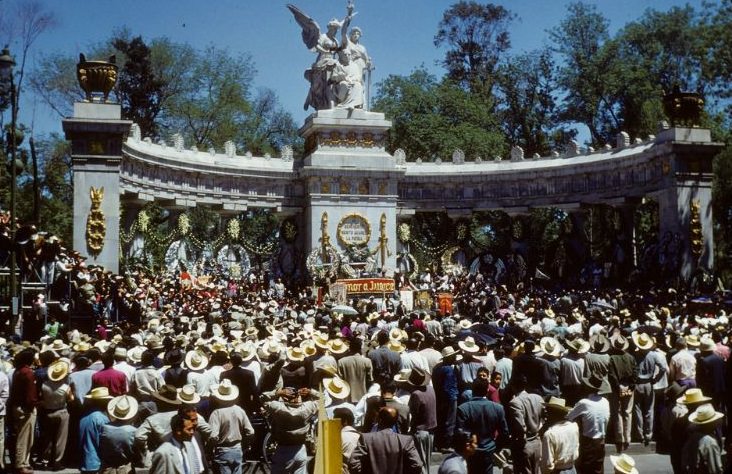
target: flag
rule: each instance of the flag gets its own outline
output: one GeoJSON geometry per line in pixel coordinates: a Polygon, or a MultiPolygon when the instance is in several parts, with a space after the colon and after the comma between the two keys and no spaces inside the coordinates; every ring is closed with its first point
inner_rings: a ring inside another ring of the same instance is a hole
{"type": "Polygon", "coordinates": [[[546,280],[550,280],[551,278],[547,275],[540,271],[538,267],[537,267],[535,271],[535,275],[534,277],[535,279],[546,280]]]}

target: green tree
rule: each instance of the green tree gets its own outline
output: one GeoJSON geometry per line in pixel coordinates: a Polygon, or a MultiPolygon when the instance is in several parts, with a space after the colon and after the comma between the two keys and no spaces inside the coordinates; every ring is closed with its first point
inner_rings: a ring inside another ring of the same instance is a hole
{"type": "Polygon", "coordinates": [[[456,148],[462,149],[469,158],[480,156],[485,159],[502,153],[506,150],[504,138],[499,131],[499,124],[492,110],[492,102],[479,95],[465,90],[447,80],[439,82],[422,67],[408,76],[390,76],[378,85],[373,109],[383,112],[393,123],[389,141],[389,149],[393,151],[399,148],[404,149],[409,160],[429,160],[436,156],[448,160],[456,148]]]}
{"type": "Polygon", "coordinates": [[[193,64],[185,79],[185,88],[183,92],[171,98],[171,105],[166,115],[171,128],[179,130],[196,146],[201,147],[212,145],[220,145],[229,140],[243,141],[239,135],[251,110],[249,95],[255,71],[251,58],[247,55],[233,56],[226,50],[210,46],[191,59],[193,64]]]}
{"type": "Polygon", "coordinates": [[[271,89],[265,88],[259,90],[251,106],[251,112],[247,117],[244,126],[242,140],[248,150],[256,155],[273,154],[282,149],[283,145],[290,145],[301,151],[303,141],[297,136],[298,128],[291,114],[282,108],[276,95],[271,89]]]}
{"type": "Polygon", "coordinates": [[[620,124],[613,93],[617,90],[617,84],[623,79],[619,77],[620,63],[618,59],[617,44],[611,41],[609,33],[609,22],[594,6],[582,3],[573,3],[568,6],[568,16],[556,27],[548,31],[549,37],[553,44],[553,49],[564,60],[559,70],[558,81],[563,97],[558,118],[566,122],[576,122],[585,125],[589,130],[593,144],[600,145],[609,142],[611,137],[616,134],[620,124]]]}
{"type": "Polygon", "coordinates": [[[490,94],[493,88],[494,74],[499,63],[510,47],[509,24],[516,17],[502,6],[489,3],[484,5],[472,0],[457,2],[444,12],[434,39],[435,47],[448,47],[442,64],[448,72],[447,78],[471,90],[490,94]]]}
{"type": "Polygon", "coordinates": [[[554,95],[556,84],[553,59],[549,50],[542,50],[512,57],[499,67],[496,74],[498,109],[497,113],[509,144],[521,146],[528,157],[536,153],[545,156],[549,154],[552,148],[558,144],[553,142],[558,126],[556,115],[556,101],[554,95]]]}
{"type": "Polygon", "coordinates": [[[121,104],[124,117],[138,124],[143,136],[156,137],[158,130],[157,117],[162,110],[165,87],[164,82],[156,76],[152,69],[150,48],[146,45],[140,35],[130,40],[122,37],[112,38],[112,46],[125,55],[125,61],[119,76],[117,87],[117,96],[121,104]]]}

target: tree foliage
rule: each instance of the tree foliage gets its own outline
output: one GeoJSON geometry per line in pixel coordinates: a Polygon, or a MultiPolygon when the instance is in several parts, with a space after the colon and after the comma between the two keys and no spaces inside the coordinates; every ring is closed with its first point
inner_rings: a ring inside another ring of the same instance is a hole
{"type": "Polygon", "coordinates": [[[444,160],[448,159],[456,148],[462,149],[470,160],[480,155],[483,159],[502,154],[506,148],[502,134],[498,130],[498,124],[489,101],[461,88],[449,80],[439,81],[421,67],[408,76],[390,76],[379,84],[373,108],[383,112],[393,123],[389,145],[390,150],[404,149],[409,160],[423,159],[428,161],[438,157],[444,160]]]}
{"type": "Polygon", "coordinates": [[[502,6],[489,3],[484,5],[472,0],[458,2],[445,11],[434,39],[435,45],[439,47],[446,46],[447,48],[442,64],[448,72],[448,78],[468,89],[490,94],[493,88],[494,74],[501,60],[510,47],[510,36],[508,28],[515,16],[502,6]]]}

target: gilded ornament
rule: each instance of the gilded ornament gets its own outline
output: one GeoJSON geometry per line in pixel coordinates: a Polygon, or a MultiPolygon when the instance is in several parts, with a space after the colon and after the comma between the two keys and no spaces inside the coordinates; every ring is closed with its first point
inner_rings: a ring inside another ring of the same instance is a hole
{"type": "Polygon", "coordinates": [[[145,210],[143,210],[139,212],[137,220],[138,220],[138,224],[141,232],[145,233],[148,229],[150,220],[150,217],[145,210]]]}
{"type": "Polygon", "coordinates": [[[87,219],[86,234],[87,247],[92,255],[97,256],[103,249],[106,232],[105,216],[101,209],[101,204],[104,197],[104,187],[96,188],[92,186],[90,190],[91,208],[87,219]]]}
{"type": "Polygon", "coordinates": [[[87,61],[84,55],[80,53],[80,59],[77,65],[77,78],[80,86],[85,93],[86,101],[92,102],[94,96],[102,95],[102,102],[107,102],[109,94],[113,89],[117,81],[118,66],[115,63],[115,56],[111,56],[108,61],[87,61]]]}
{"type": "Polygon", "coordinates": [[[236,219],[230,219],[227,225],[227,233],[229,237],[233,240],[238,239],[240,232],[240,222],[236,219]]]}
{"type": "Polygon", "coordinates": [[[402,243],[406,243],[410,242],[411,238],[411,229],[408,223],[404,222],[404,223],[400,224],[398,228],[398,235],[399,239],[402,243]]]}
{"type": "Polygon", "coordinates": [[[188,216],[185,214],[181,214],[178,220],[178,229],[182,235],[187,235],[190,229],[190,222],[188,216]]]}
{"type": "Polygon", "coordinates": [[[366,195],[369,194],[369,184],[368,180],[364,179],[359,183],[358,192],[358,193],[362,195],[366,195]]]}
{"type": "Polygon", "coordinates": [[[343,217],[340,221],[337,228],[337,236],[340,243],[346,247],[365,245],[369,242],[371,234],[371,227],[369,222],[363,215],[356,213],[352,213],[343,217]]]}
{"type": "Polygon", "coordinates": [[[695,258],[699,258],[703,252],[704,244],[704,240],[702,230],[702,226],[700,218],[700,200],[693,200],[691,204],[690,215],[690,233],[691,253],[695,258]]]}

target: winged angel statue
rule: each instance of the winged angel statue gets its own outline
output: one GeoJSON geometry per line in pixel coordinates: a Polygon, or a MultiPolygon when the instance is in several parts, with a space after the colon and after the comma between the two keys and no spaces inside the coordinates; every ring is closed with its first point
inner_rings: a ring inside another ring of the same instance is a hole
{"type": "Polygon", "coordinates": [[[361,30],[357,27],[352,28],[349,36],[348,31],[352,19],[355,15],[353,2],[349,0],[346,17],[342,21],[334,18],[328,22],[326,32],[322,33],[317,22],[292,4],[286,5],[302,29],[302,38],[306,46],[317,55],[315,62],[305,72],[304,76],[310,83],[310,89],[304,104],[305,111],[310,107],[319,110],[337,108],[363,108],[367,102],[364,75],[372,70],[371,61],[364,46],[360,44],[361,30]],[[340,44],[336,35],[341,30],[340,44]]]}

